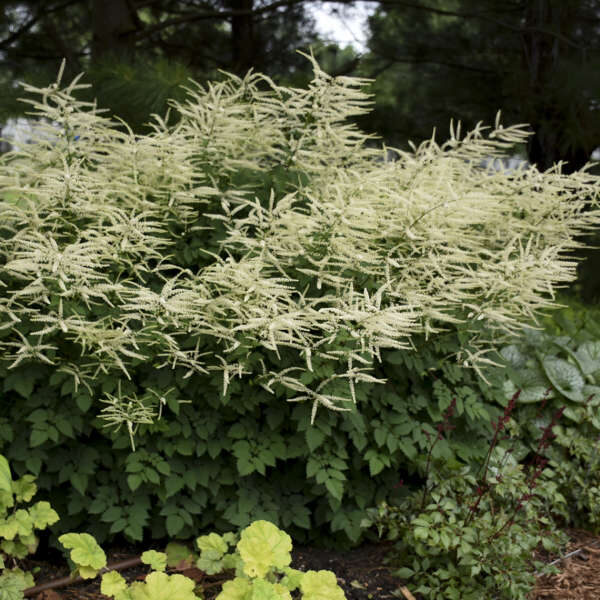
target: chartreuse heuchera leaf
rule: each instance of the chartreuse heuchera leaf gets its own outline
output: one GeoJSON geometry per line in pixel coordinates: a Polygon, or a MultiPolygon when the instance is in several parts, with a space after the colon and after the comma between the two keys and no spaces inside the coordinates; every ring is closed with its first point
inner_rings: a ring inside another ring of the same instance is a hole
{"type": "Polygon", "coordinates": [[[202,555],[196,565],[208,565],[214,573],[219,565],[229,564],[235,568],[236,578],[226,582],[216,600],[291,600],[293,590],[300,589],[304,600],[343,600],[345,597],[342,589],[337,586],[335,575],[327,571],[311,572],[306,573],[290,568],[292,543],[290,536],[272,523],[265,520],[259,520],[254,522],[243,531],[233,554],[225,554],[235,538],[231,533],[221,536],[211,534],[198,538],[197,543],[202,555]]]}
{"type": "MultiPolygon", "coordinates": [[[[28,573],[25,573],[19,569],[15,569],[10,571],[6,571],[0,574],[0,600],[23,600],[24,596],[23,591],[29,587],[33,586],[34,582],[32,575],[28,573]]],[[[2,568],[2,564],[0,564],[0,568],[2,568]]]]}
{"type": "Polygon", "coordinates": [[[147,576],[145,582],[135,582],[128,587],[124,578],[119,574],[113,571],[102,575],[101,593],[117,600],[199,600],[194,591],[196,585],[194,581],[179,574],[169,575],[165,573],[154,571],[147,576]]]}
{"type": "MultiPolygon", "coordinates": [[[[4,456],[0,455],[0,491],[11,493],[12,491],[12,480],[9,466],[8,462],[4,456]]],[[[1,510],[1,504],[0,507],[1,510]]]]}
{"type": "Polygon", "coordinates": [[[141,558],[142,562],[150,566],[153,570],[158,571],[165,571],[167,564],[167,555],[162,552],[158,552],[154,550],[149,550],[142,553],[141,558]]]}
{"type": "Polygon", "coordinates": [[[236,568],[239,562],[239,556],[228,554],[229,546],[234,546],[237,540],[235,534],[228,532],[222,536],[215,533],[211,533],[197,538],[196,543],[201,553],[199,558],[196,562],[196,567],[210,575],[232,568],[236,568]]]}
{"type": "Polygon", "coordinates": [[[275,568],[280,570],[290,565],[292,544],[290,536],[280,530],[273,524],[267,521],[260,520],[253,523],[243,531],[240,542],[236,546],[244,563],[243,572],[250,577],[264,577],[270,569],[275,568]]]}
{"type": "Polygon", "coordinates": [[[100,592],[104,595],[113,597],[118,600],[129,598],[128,585],[126,581],[122,575],[116,571],[111,571],[102,575],[100,592]]]}
{"type": "Polygon", "coordinates": [[[97,574],[99,570],[106,566],[106,556],[104,552],[93,537],[86,533],[70,533],[61,535],[58,539],[60,543],[67,549],[71,549],[70,556],[71,560],[75,563],[76,569],[82,578],[94,578],[97,574]]]}
{"type": "Polygon", "coordinates": [[[304,600],[344,600],[345,596],[343,590],[338,586],[335,574],[330,571],[321,570],[319,571],[308,571],[302,578],[300,582],[300,587],[304,600]]]}

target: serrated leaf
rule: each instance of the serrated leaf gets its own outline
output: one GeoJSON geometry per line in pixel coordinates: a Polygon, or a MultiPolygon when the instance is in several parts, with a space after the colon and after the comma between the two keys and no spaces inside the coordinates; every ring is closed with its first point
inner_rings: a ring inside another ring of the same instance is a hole
{"type": "Polygon", "coordinates": [[[132,474],[127,477],[127,481],[128,485],[131,490],[131,491],[135,491],[141,484],[142,482],[142,478],[140,475],[136,474],[132,474]]]}
{"type": "Polygon", "coordinates": [[[343,590],[339,586],[335,575],[332,571],[321,570],[319,571],[307,571],[300,583],[300,588],[303,595],[303,600],[345,600],[345,596],[343,590]]]}
{"type": "Polygon", "coordinates": [[[260,520],[254,522],[243,531],[237,549],[244,563],[243,572],[250,577],[264,577],[272,568],[281,569],[290,565],[291,559],[292,542],[290,536],[268,521],[260,520]]]}
{"type": "Polygon", "coordinates": [[[325,434],[319,429],[315,426],[311,426],[306,429],[305,434],[306,441],[309,449],[312,452],[318,448],[323,442],[325,438],[325,434]]]}
{"type": "Polygon", "coordinates": [[[31,431],[30,435],[29,444],[31,448],[36,447],[44,443],[48,440],[48,429],[40,429],[36,428],[31,431]]]}
{"type": "Polygon", "coordinates": [[[154,550],[149,550],[142,553],[141,558],[142,562],[150,566],[153,570],[158,571],[164,571],[167,565],[167,555],[162,552],[158,552],[154,550]]]}
{"type": "Polygon", "coordinates": [[[185,523],[182,517],[178,515],[172,514],[167,517],[166,524],[167,532],[169,536],[173,537],[177,535],[184,527],[185,523]]]}
{"type": "Polygon", "coordinates": [[[342,481],[330,478],[325,481],[325,486],[331,495],[338,500],[342,499],[344,491],[344,485],[342,481]]]}
{"type": "Polygon", "coordinates": [[[369,460],[369,467],[371,476],[375,476],[382,471],[385,465],[377,456],[372,456],[369,460]]]}
{"type": "Polygon", "coordinates": [[[92,398],[88,395],[84,394],[76,397],[75,400],[77,405],[81,412],[85,413],[90,409],[92,402],[92,398]]]}

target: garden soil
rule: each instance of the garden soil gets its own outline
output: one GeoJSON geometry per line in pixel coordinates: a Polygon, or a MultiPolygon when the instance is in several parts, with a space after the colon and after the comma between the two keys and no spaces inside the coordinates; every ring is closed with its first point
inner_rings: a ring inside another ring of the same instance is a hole
{"type": "MultiPolygon", "coordinates": [[[[343,552],[299,546],[292,551],[292,567],[303,570],[330,570],[334,572],[348,600],[383,600],[397,598],[408,600],[428,600],[416,593],[403,580],[393,576],[391,567],[386,565],[384,561],[392,542],[368,543],[355,549],[343,552]]],[[[600,596],[600,537],[582,530],[567,529],[570,540],[566,553],[571,555],[557,563],[562,568],[559,575],[538,577],[535,590],[527,600],[598,600],[600,596]]],[[[98,579],[44,590],[27,596],[36,600],[107,600],[100,592],[98,579]]],[[[196,580],[203,586],[205,600],[214,600],[227,578],[224,574],[208,576],[198,569],[179,570],[183,574],[196,580]]],[[[23,566],[29,568],[36,566],[40,569],[36,577],[37,584],[49,582],[69,575],[65,567],[58,568],[50,562],[27,560],[23,566]]],[[[112,564],[139,556],[139,549],[114,547],[107,552],[108,563],[112,564]]],[[[130,582],[143,579],[148,570],[143,564],[119,571],[130,582]]],[[[535,558],[547,563],[560,559],[542,551],[535,558]]]]}

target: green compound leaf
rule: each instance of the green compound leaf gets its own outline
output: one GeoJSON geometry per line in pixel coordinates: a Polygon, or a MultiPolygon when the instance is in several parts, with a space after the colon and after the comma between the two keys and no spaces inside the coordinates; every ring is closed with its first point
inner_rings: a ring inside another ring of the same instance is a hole
{"type": "Polygon", "coordinates": [[[571,400],[577,402],[582,402],[585,400],[582,389],[586,383],[578,368],[565,360],[553,357],[547,357],[542,360],[542,366],[548,378],[560,393],[571,400]]]}
{"type": "Polygon", "coordinates": [[[111,571],[102,575],[100,590],[102,594],[115,597],[124,596],[128,589],[126,580],[116,571],[111,571]]]}
{"type": "Polygon", "coordinates": [[[86,578],[92,578],[96,576],[98,570],[106,566],[106,556],[103,550],[97,543],[93,536],[86,533],[69,533],[63,535],[58,538],[60,543],[67,549],[71,549],[70,556],[71,560],[77,565],[81,577],[86,578]]]}
{"type": "Polygon", "coordinates": [[[193,591],[196,585],[194,581],[180,574],[170,575],[159,572],[152,572],[146,578],[144,583],[139,582],[133,583],[130,587],[130,595],[132,600],[199,600],[193,591]]]}
{"type": "Polygon", "coordinates": [[[35,527],[39,529],[43,529],[55,523],[59,520],[59,516],[51,507],[50,503],[46,501],[39,501],[29,509],[29,513],[35,527]]]}
{"type": "Polygon", "coordinates": [[[237,549],[244,563],[243,572],[250,577],[264,577],[272,568],[279,569],[289,566],[291,559],[292,542],[290,536],[280,530],[272,523],[262,520],[254,522],[243,531],[237,549]]]}
{"type": "Polygon", "coordinates": [[[149,550],[142,553],[141,558],[142,562],[148,565],[155,571],[165,571],[167,564],[167,555],[162,552],[158,552],[154,550],[149,550]]]}
{"type": "Polygon", "coordinates": [[[324,570],[318,571],[309,571],[305,574],[300,583],[300,587],[303,594],[303,600],[345,600],[345,595],[342,589],[338,586],[336,577],[333,572],[324,570]]]}

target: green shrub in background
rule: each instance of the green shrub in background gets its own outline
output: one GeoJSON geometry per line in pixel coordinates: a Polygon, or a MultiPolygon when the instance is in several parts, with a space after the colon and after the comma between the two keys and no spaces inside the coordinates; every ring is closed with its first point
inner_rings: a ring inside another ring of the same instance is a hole
{"type": "Polygon", "coordinates": [[[494,394],[482,392],[487,351],[552,301],[546,298],[557,284],[574,279],[574,265],[563,253],[577,245],[574,236],[598,223],[598,180],[583,172],[566,177],[558,169],[542,174],[533,169],[511,175],[486,171],[479,166],[482,156],[497,156],[525,138],[524,128],[495,126],[486,138],[481,127],[460,140],[457,131],[443,147],[427,141],[411,154],[367,147],[367,138],[345,120],[368,109],[363,80],[327,77],[313,61],[316,76],[307,90],[281,88],[257,74],[190,89],[189,102],[175,105],[182,119],[174,126],[157,116],[154,133],[136,138],[118,130],[92,106],[72,99],[78,84],[28,89],[35,114],[59,125],[63,132],[53,143],[43,138],[0,162],[0,186],[12,198],[0,204],[0,334],[4,413],[0,419],[0,447],[19,474],[31,470],[63,518],[62,529],[87,528],[101,540],[120,532],[137,541],[145,534],[187,537],[205,528],[223,531],[263,518],[282,526],[300,541],[329,537],[330,543],[358,543],[364,509],[392,496],[399,470],[418,475],[415,460],[427,444],[425,434],[457,393],[457,445],[439,444],[440,456],[479,457],[494,408],[494,394]]]}

